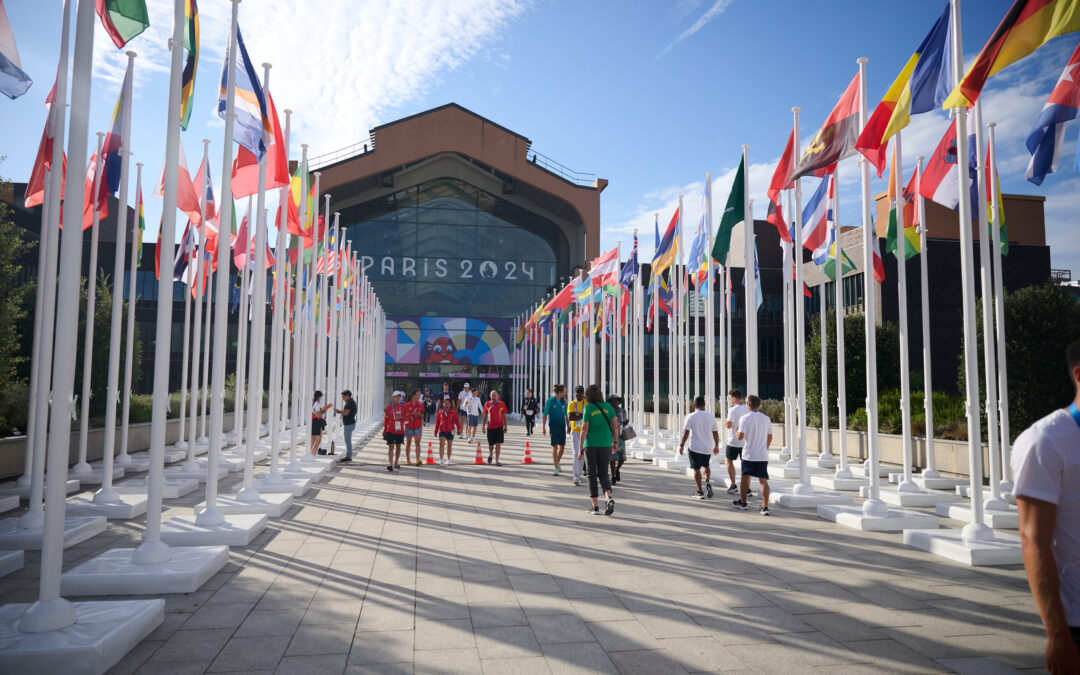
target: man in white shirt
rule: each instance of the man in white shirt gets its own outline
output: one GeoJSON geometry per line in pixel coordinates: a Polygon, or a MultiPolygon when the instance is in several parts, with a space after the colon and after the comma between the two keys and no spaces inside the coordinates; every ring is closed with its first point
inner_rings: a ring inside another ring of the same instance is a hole
{"type": "Polygon", "coordinates": [[[1045,654],[1045,666],[1052,673],[1080,673],[1080,492],[1077,488],[1080,483],[1080,339],[1067,347],[1066,359],[1074,389],[1074,398],[1067,408],[1057,410],[1036,422],[1019,436],[1014,444],[1011,459],[1015,482],[1013,493],[1017,501],[1023,557],[1030,586],[1048,638],[1045,654]]]}
{"type": "Polygon", "coordinates": [[[466,426],[466,417],[467,413],[466,406],[468,399],[471,397],[470,386],[467,382],[463,385],[463,389],[458,394],[458,407],[460,420],[463,427],[466,426]]]}
{"type": "Polygon", "coordinates": [[[478,392],[474,390],[471,394],[464,402],[464,408],[466,413],[468,430],[467,431],[467,436],[471,442],[476,442],[476,429],[479,424],[481,411],[482,406],[478,392]]]}
{"type": "Polygon", "coordinates": [[[759,514],[769,516],[768,503],[770,491],[768,483],[768,449],[772,439],[771,420],[759,410],[761,402],[760,398],[751,394],[747,399],[750,412],[743,416],[739,422],[736,435],[738,440],[743,441],[741,474],[740,499],[733,502],[734,506],[742,511],[748,509],[746,500],[751,477],[757,477],[761,486],[762,505],[759,514]]]}
{"type": "Polygon", "coordinates": [[[694,499],[712,498],[714,494],[711,484],[711,473],[710,464],[711,456],[719,453],[719,437],[715,414],[705,410],[705,399],[699,396],[694,399],[695,411],[689,414],[686,419],[678,453],[682,455],[688,438],[690,438],[690,448],[689,459],[697,489],[694,499]],[[705,492],[702,491],[701,474],[703,468],[705,475],[705,492]]]}
{"type": "Polygon", "coordinates": [[[739,459],[745,442],[737,438],[738,425],[742,418],[750,412],[749,408],[743,403],[743,393],[738,389],[732,389],[728,392],[730,407],[725,424],[728,434],[725,453],[726,459],[726,465],[730,481],[727,493],[732,494],[738,493],[738,489],[735,477],[735,460],[739,459]]]}

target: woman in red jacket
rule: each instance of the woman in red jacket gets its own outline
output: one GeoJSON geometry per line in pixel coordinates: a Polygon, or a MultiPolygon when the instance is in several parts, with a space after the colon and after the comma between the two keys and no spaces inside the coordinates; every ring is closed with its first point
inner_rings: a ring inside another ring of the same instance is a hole
{"type": "Polygon", "coordinates": [[[420,399],[421,391],[413,390],[409,397],[409,401],[404,404],[405,430],[404,429],[406,462],[410,465],[410,447],[415,446],[416,455],[415,466],[421,466],[422,462],[420,446],[422,433],[424,410],[424,406],[420,399]]]}
{"type": "Polygon", "coordinates": [[[454,402],[449,398],[443,398],[442,407],[436,415],[435,426],[435,433],[439,440],[439,465],[447,466],[451,465],[452,446],[455,428],[459,435],[462,430],[461,421],[454,407],[454,402]]]}
{"type": "Polygon", "coordinates": [[[388,462],[387,471],[401,470],[398,463],[401,451],[401,446],[404,440],[404,412],[401,400],[403,393],[399,391],[394,391],[391,403],[384,410],[384,429],[383,436],[388,444],[388,462]]]}

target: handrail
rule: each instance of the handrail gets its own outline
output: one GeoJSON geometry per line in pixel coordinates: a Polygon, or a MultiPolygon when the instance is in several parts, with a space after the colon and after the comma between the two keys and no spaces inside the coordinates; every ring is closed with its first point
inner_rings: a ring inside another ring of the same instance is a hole
{"type": "Polygon", "coordinates": [[[308,159],[309,170],[313,171],[329,165],[337,163],[346,159],[364,155],[374,151],[374,137],[373,135],[367,140],[358,142],[348,146],[326,153],[308,159]]]}

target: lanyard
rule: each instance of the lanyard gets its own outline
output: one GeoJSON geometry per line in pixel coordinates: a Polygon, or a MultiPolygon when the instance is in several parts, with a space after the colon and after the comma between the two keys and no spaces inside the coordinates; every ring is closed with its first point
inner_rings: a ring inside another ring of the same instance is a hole
{"type": "Polygon", "coordinates": [[[392,416],[394,420],[397,420],[399,415],[401,414],[398,408],[395,403],[394,405],[392,402],[391,406],[392,412],[392,416]]]}
{"type": "Polygon", "coordinates": [[[1077,406],[1075,402],[1072,402],[1067,408],[1075,423],[1080,427],[1080,410],[1077,406]]]}

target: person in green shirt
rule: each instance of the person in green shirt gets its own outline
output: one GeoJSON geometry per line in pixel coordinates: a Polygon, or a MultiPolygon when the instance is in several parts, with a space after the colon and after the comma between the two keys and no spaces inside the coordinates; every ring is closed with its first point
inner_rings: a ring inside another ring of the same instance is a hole
{"type": "Polygon", "coordinates": [[[579,455],[578,460],[584,458],[588,465],[588,478],[592,505],[588,512],[599,516],[598,499],[598,480],[607,500],[604,515],[611,515],[616,505],[611,495],[611,487],[609,473],[609,464],[611,457],[617,453],[618,424],[614,408],[604,400],[603,393],[598,385],[593,384],[588,387],[585,393],[586,405],[584,409],[581,431],[583,449],[579,455]]]}
{"type": "Polygon", "coordinates": [[[562,384],[555,384],[553,391],[554,395],[547,400],[542,412],[542,434],[547,434],[549,419],[550,421],[550,438],[554,468],[553,476],[558,476],[561,470],[560,464],[564,451],[566,440],[567,415],[566,410],[566,386],[562,384]]]}

